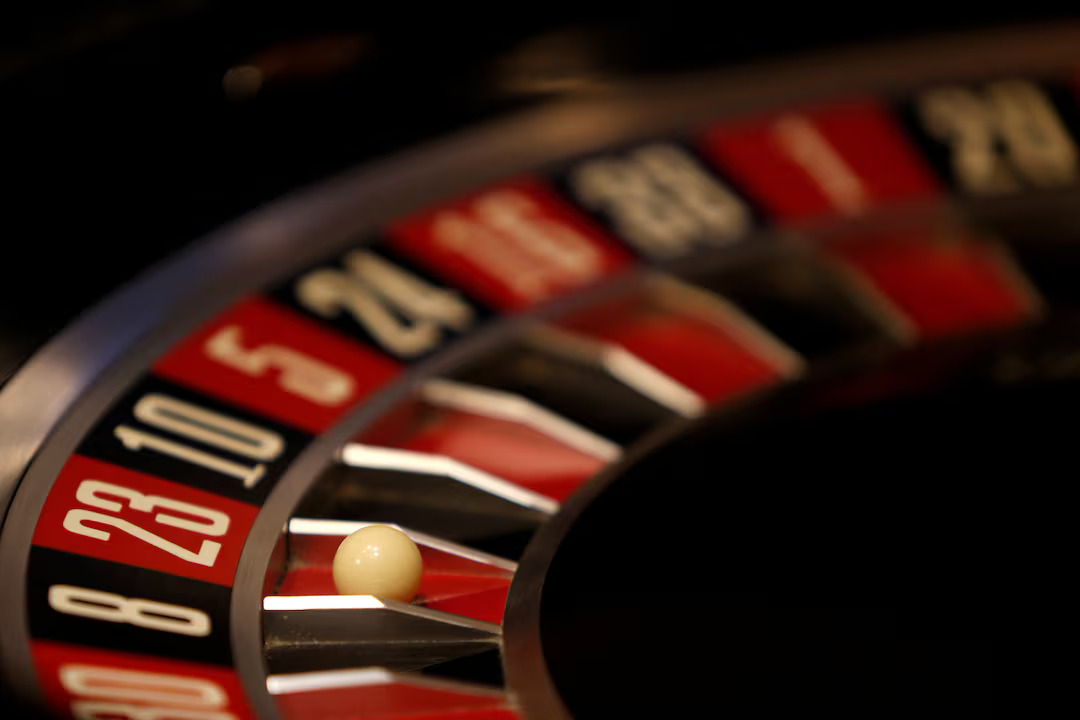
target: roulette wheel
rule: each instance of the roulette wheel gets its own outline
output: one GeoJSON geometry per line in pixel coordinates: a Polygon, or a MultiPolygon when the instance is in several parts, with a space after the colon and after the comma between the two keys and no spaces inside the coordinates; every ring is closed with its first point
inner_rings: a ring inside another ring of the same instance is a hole
{"type": "Polygon", "coordinates": [[[0,667],[9,706],[63,717],[198,720],[280,717],[508,719],[680,714],[705,709],[749,719],[798,710],[887,718],[918,706],[965,717],[990,717],[991,627],[1035,518],[1041,544],[1064,545],[1051,472],[1065,465],[1078,359],[1080,28],[1068,22],[970,29],[967,17],[933,26],[890,19],[889,32],[788,29],[714,46],[703,29],[603,18],[614,9],[551,6],[551,20],[508,21],[500,33],[448,34],[438,15],[419,30],[408,11],[182,2],[136,7],[118,1],[85,16],[64,8],[11,43],[3,65],[21,139],[8,167],[26,181],[8,200],[20,236],[4,294],[0,410],[0,608],[0,667]],[[374,527],[396,527],[422,562],[415,593],[339,593],[334,558],[343,539],[374,527]],[[45,116],[70,120],[63,133],[48,127],[45,116]]]}

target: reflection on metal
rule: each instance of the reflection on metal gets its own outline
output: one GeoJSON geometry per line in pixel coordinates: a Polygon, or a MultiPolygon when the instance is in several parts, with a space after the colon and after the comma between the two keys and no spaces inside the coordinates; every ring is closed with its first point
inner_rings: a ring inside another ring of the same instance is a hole
{"type": "Polygon", "coordinates": [[[325,671],[301,672],[269,675],[266,680],[267,691],[273,695],[286,695],[327,690],[369,687],[381,685],[399,684],[434,690],[440,690],[494,698],[504,698],[504,693],[499,690],[474,684],[442,680],[406,673],[397,673],[381,667],[355,668],[325,671]]]}
{"type": "Polygon", "coordinates": [[[656,302],[661,306],[715,324],[737,338],[739,342],[770,362],[781,376],[790,378],[802,375],[806,364],[802,357],[723,297],[667,275],[654,275],[649,278],[649,288],[656,302]]]}
{"type": "Polygon", "coordinates": [[[263,609],[274,611],[294,611],[328,609],[379,609],[385,607],[386,602],[370,595],[329,595],[307,596],[281,596],[274,595],[264,598],[263,609]]]}
{"type": "Polygon", "coordinates": [[[411,616],[437,625],[456,626],[472,629],[486,636],[500,635],[502,629],[496,625],[391,600],[385,600],[369,595],[321,595],[299,596],[275,596],[264,597],[263,609],[267,611],[298,612],[304,611],[341,610],[384,610],[404,616],[411,616]]]}
{"type": "Polygon", "coordinates": [[[325,470],[294,512],[294,516],[352,521],[358,517],[370,522],[398,525],[503,557],[517,559],[535,530],[551,516],[549,512],[515,502],[447,476],[405,470],[356,467],[338,463],[325,470]]]}
{"type": "Polygon", "coordinates": [[[552,327],[546,327],[534,331],[530,339],[542,346],[587,364],[599,366],[610,375],[638,393],[684,417],[697,417],[705,410],[705,401],[691,390],[650,364],[616,345],[594,340],[552,327]]]}
{"type": "Polygon", "coordinates": [[[601,363],[609,372],[629,386],[685,417],[697,417],[705,410],[705,404],[701,397],[672,378],[619,347],[611,345],[605,345],[601,354],[601,363]]]}
{"type": "Polygon", "coordinates": [[[452,381],[439,379],[426,382],[421,388],[420,395],[426,401],[432,404],[497,419],[520,423],[545,434],[577,450],[607,462],[613,462],[621,456],[621,450],[618,445],[524,398],[513,394],[452,381]]]}
{"type": "Polygon", "coordinates": [[[296,693],[350,687],[363,687],[394,682],[395,675],[390,671],[380,668],[370,668],[368,669],[356,669],[294,673],[268,676],[266,685],[269,692],[275,695],[296,693]]]}
{"type": "Polygon", "coordinates": [[[548,498],[447,457],[406,450],[374,447],[351,442],[342,449],[340,456],[343,463],[351,467],[390,470],[448,477],[485,492],[525,507],[531,508],[551,515],[558,510],[559,504],[548,498]]]}
{"type": "Polygon", "coordinates": [[[453,380],[471,385],[485,387],[527,399],[623,447],[629,446],[661,426],[678,419],[678,413],[647,395],[643,394],[610,373],[600,362],[601,344],[581,342],[562,334],[540,330],[530,333],[466,364],[459,365],[452,373],[453,380]]]}
{"type": "Polygon", "coordinates": [[[263,602],[263,632],[267,665],[272,672],[289,672],[357,666],[380,666],[398,670],[417,670],[454,659],[498,648],[501,628],[496,625],[416,606],[364,595],[316,595],[312,596],[267,596],[263,602]]]}
{"type": "MultiPolygon", "coordinates": [[[[380,523],[304,518],[292,518],[288,525],[290,562],[298,562],[305,565],[330,566],[341,540],[359,529],[380,523]]],[[[474,564],[510,575],[516,572],[517,566],[515,562],[479,551],[444,539],[391,524],[407,534],[420,548],[422,553],[429,550],[463,561],[461,565],[474,564]]],[[[426,568],[431,563],[425,561],[426,568]]]]}

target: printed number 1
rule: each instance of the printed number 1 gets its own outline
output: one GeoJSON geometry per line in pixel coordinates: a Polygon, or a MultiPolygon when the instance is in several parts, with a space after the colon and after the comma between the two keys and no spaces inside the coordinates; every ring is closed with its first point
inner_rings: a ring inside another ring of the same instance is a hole
{"type": "MultiPolygon", "coordinates": [[[[135,406],[134,415],[141,422],[201,443],[254,460],[273,461],[284,451],[284,440],[276,433],[164,395],[152,393],[141,398],[135,406]]],[[[252,466],[226,459],[214,454],[125,425],[115,427],[114,433],[129,450],[136,451],[149,449],[241,480],[245,488],[254,487],[265,473],[266,467],[260,462],[252,466]]]]}

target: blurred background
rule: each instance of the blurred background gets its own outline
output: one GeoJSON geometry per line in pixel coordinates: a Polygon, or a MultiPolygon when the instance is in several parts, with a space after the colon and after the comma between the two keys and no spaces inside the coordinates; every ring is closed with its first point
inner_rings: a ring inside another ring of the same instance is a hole
{"type": "Polygon", "coordinates": [[[40,0],[6,4],[0,15],[0,85],[3,101],[3,276],[0,282],[0,383],[29,352],[87,306],[150,263],[217,226],[291,190],[348,167],[515,109],[565,94],[586,92],[623,80],[808,53],[822,48],[966,29],[1040,21],[1056,16],[1047,3],[984,5],[977,10],[905,3],[852,5],[671,2],[479,2],[451,3],[211,0],[40,0]]]}

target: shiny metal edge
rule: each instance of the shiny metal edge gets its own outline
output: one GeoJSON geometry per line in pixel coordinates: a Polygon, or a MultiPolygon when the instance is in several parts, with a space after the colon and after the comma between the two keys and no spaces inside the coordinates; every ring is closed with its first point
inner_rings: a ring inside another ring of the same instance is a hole
{"type": "Polygon", "coordinates": [[[263,600],[263,610],[270,612],[296,613],[310,610],[351,611],[382,610],[439,624],[464,628],[495,637],[501,636],[502,629],[499,625],[424,607],[368,595],[308,595],[306,596],[266,596],[263,600]]]}
{"type": "Polygon", "coordinates": [[[494,389],[443,379],[432,379],[422,385],[419,396],[432,405],[520,424],[565,444],[578,451],[610,463],[622,453],[618,445],[522,396],[494,389]]]}
{"type": "Polygon", "coordinates": [[[375,469],[408,472],[447,478],[506,501],[550,515],[557,511],[559,503],[545,496],[445,455],[394,448],[389,448],[349,442],[340,450],[340,462],[346,466],[359,469],[375,469]]]}
{"type": "Polygon", "coordinates": [[[503,691],[485,686],[466,682],[434,678],[413,673],[400,673],[381,668],[355,668],[347,669],[271,675],[266,678],[267,692],[277,695],[340,689],[395,683],[407,684],[413,686],[486,697],[503,697],[503,691]]]}

